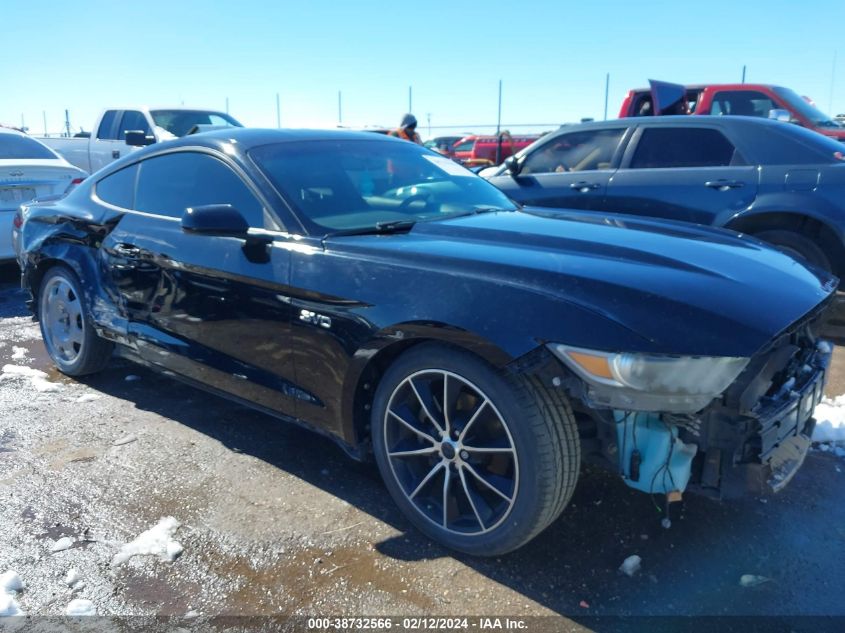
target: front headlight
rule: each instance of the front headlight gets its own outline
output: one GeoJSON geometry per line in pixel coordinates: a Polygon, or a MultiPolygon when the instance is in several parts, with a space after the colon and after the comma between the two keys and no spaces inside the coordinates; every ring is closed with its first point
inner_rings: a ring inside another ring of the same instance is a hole
{"type": "Polygon", "coordinates": [[[572,347],[561,344],[549,344],[551,351],[572,370],[587,382],[589,398],[596,404],[618,409],[683,413],[693,413],[703,408],[723,392],[733,383],[749,362],[749,358],[727,357],[665,356],[631,353],[611,353],[572,347]]]}

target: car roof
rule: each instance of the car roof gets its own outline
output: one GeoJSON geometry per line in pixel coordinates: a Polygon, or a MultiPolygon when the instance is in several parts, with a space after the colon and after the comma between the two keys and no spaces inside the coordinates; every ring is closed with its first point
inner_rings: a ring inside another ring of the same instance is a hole
{"type": "Polygon", "coordinates": [[[103,109],[103,111],[125,111],[129,110],[147,112],[161,110],[190,112],[197,111],[217,113],[225,113],[218,108],[194,107],[183,106],[157,105],[152,106],[144,105],[124,105],[122,106],[111,106],[103,109]]]}
{"type": "Polygon", "coordinates": [[[628,127],[645,124],[652,126],[681,127],[697,127],[705,124],[714,124],[740,126],[756,126],[760,127],[771,126],[783,129],[785,123],[768,118],[733,115],[662,115],[656,116],[629,117],[604,121],[568,124],[553,132],[553,134],[557,134],[579,130],[600,129],[611,127],[628,127]]]}
{"type": "Polygon", "coordinates": [[[203,145],[216,148],[223,144],[235,142],[241,150],[247,151],[251,148],[266,144],[303,141],[361,140],[385,142],[408,142],[399,139],[367,131],[363,131],[324,129],[271,129],[226,127],[219,129],[183,137],[167,141],[167,147],[203,145]]]}
{"type": "MultiPolygon", "coordinates": [[[[780,86],[775,84],[753,83],[701,83],[699,84],[678,84],[689,90],[703,90],[707,88],[726,90],[753,90],[761,88],[776,89],[784,89],[780,86]]],[[[646,87],[636,88],[631,90],[632,93],[650,92],[650,88],[646,87]]]]}

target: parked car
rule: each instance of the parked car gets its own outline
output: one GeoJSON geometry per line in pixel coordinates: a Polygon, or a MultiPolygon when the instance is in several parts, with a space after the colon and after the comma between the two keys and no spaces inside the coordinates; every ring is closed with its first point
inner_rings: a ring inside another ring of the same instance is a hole
{"type": "Polygon", "coordinates": [[[671,107],[682,95],[690,113],[700,115],[737,115],[776,119],[797,124],[840,141],[845,141],[845,128],[838,121],[821,111],[808,99],[787,88],[765,84],[717,84],[684,86],[677,84],[652,81],[652,88],[631,90],[625,97],[619,113],[620,118],[657,114],[662,114],[665,107],[671,107]]]}
{"type": "Polygon", "coordinates": [[[14,260],[15,255],[11,240],[13,219],[18,208],[21,204],[29,202],[35,198],[62,194],[81,182],[87,174],[70,164],[47,147],[23,133],[10,128],[0,127],[0,261],[14,260]]]}
{"type": "Polygon", "coordinates": [[[796,473],[808,449],[814,407],[821,397],[830,348],[814,334],[838,283],[832,275],[804,265],[750,237],[673,222],[577,212],[519,209],[499,190],[446,157],[400,139],[345,131],[294,131],[245,129],[199,135],[140,150],[95,174],[63,200],[24,205],[16,241],[23,276],[50,356],[61,371],[74,377],[104,369],[113,352],[273,415],[325,433],[358,459],[373,453],[389,492],[416,527],[447,546],[473,554],[494,555],[513,550],[536,536],[562,512],[575,488],[582,454],[603,460],[635,489],[676,498],[685,490],[737,492],[736,482],[756,481],[759,489],[780,490],[796,473]]]}
{"type": "Polygon", "coordinates": [[[542,139],[496,170],[483,175],[513,199],[524,204],[651,216],[715,226],[751,234],[842,277],[845,273],[845,159],[842,144],[798,126],[784,125],[775,121],[745,117],[674,116],[633,118],[569,126],[542,139]]]}
{"type": "Polygon", "coordinates": [[[508,134],[486,136],[472,135],[463,138],[452,145],[447,152],[447,155],[469,167],[482,167],[498,165],[509,156],[528,146],[540,137],[535,135],[512,136],[508,134]]]}
{"type": "Polygon", "coordinates": [[[85,137],[42,137],[38,139],[76,166],[91,173],[125,155],[138,147],[195,133],[223,127],[243,127],[238,121],[226,113],[212,110],[178,107],[154,108],[137,107],[121,109],[110,108],[103,111],[92,128],[96,132],[85,137]]]}

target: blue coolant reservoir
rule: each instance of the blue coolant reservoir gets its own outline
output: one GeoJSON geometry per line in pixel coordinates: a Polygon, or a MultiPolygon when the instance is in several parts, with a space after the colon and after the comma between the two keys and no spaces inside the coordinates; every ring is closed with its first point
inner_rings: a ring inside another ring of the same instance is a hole
{"type": "Polygon", "coordinates": [[[665,424],[657,415],[650,413],[614,411],[614,418],[617,424],[617,436],[620,472],[627,486],[649,493],[665,494],[673,491],[684,492],[690,477],[692,460],[698,450],[695,445],[685,443],[678,438],[678,427],[665,424]]]}

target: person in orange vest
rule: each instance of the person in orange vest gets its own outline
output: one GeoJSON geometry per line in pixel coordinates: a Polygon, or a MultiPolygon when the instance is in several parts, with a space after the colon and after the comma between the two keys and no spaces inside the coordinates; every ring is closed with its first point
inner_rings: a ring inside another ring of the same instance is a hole
{"type": "Polygon", "coordinates": [[[389,132],[389,135],[407,140],[418,144],[422,144],[421,137],[416,131],[417,121],[413,114],[409,113],[404,115],[398,128],[389,132]]]}

